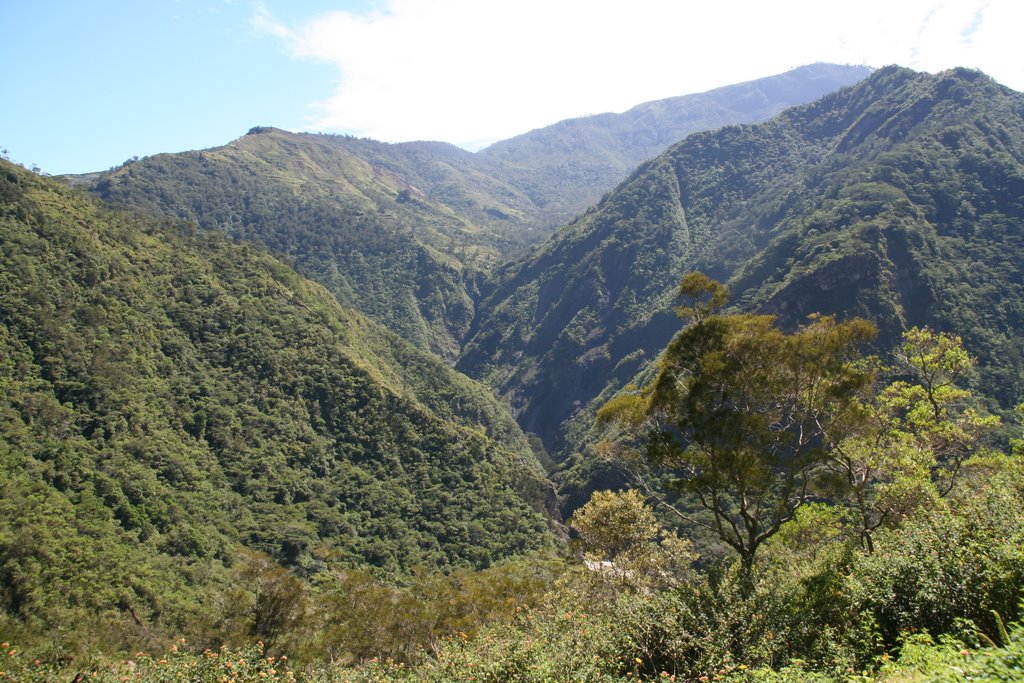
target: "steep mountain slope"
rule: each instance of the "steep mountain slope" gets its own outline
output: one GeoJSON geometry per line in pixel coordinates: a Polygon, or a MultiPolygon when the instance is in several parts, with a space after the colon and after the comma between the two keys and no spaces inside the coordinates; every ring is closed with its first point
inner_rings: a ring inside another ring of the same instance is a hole
{"type": "Polygon", "coordinates": [[[810,312],[866,316],[881,324],[883,348],[906,326],[926,324],[962,334],[968,347],[982,359],[979,385],[1006,408],[1024,393],[1021,352],[1024,292],[1024,97],[973,71],[957,70],[933,76],[890,66],[857,84],[759,125],[734,126],[692,136],[641,168],[604,200],[527,257],[500,270],[458,366],[470,375],[487,379],[511,400],[525,429],[539,434],[550,448],[579,451],[586,429],[571,420],[582,408],[622,386],[663,348],[679,325],[671,312],[676,282],[685,271],[698,269],[729,283],[738,309],[778,313],[784,326],[796,325],[810,312]]]}
{"type": "Polygon", "coordinates": [[[623,113],[607,113],[563,121],[492,145],[477,154],[482,159],[497,165],[496,172],[525,193],[540,210],[546,224],[554,226],[563,224],[592,204],[621,181],[642,162],[656,156],[691,133],[719,128],[725,125],[765,121],[788,107],[806,103],[865,78],[872,70],[866,67],[815,64],[800,67],[782,74],[700,93],[653,101],[638,105],[623,113]]]}
{"type": "MultiPolygon", "coordinates": [[[[470,154],[446,145],[412,144],[405,147],[335,136],[297,135],[260,127],[222,148],[149,157],[93,179],[95,192],[109,201],[158,214],[176,216],[239,239],[258,241],[289,258],[300,272],[322,283],[346,303],[352,304],[419,346],[451,359],[474,313],[472,296],[478,271],[496,260],[517,238],[474,224],[470,218],[488,214],[473,197],[490,193],[516,197],[493,180],[457,166],[470,154]],[[458,210],[427,197],[427,192],[445,196],[458,210]]],[[[502,215],[518,210],[505,204],[487,204],[485,208],[502,215]]]]}
{"type": "Polygon", "coordinates": [[[0,164],[0,481],[0,612],[48,630],[69,619],[169,629],[210,617],[215,591],[229,585],[242,548],[262,551],[308,575],[329,564],[372,564],[387,570],[480,565],[551,542],[543,514],[543,476],[522,433],[491,393],[337,301],[325,290],[253,247],[235,245],[222,237],[186,238],[190,225],[141,219],[102,208],[91,198],[4,162],[0,164]]]}

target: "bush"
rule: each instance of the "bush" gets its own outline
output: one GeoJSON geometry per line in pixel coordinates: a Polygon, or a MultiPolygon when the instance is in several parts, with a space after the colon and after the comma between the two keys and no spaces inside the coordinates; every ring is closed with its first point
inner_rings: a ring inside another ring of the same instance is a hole
{"type": "Polygon", "coordinates": [[[876,553],[861,558],[850,583],[855,609],[873,616],[885,647],[895,647],[904,632],[925,631],[936,637],[945,634],[971,636],[975,628],[996,642],[1000,637],[1000,619],[1016,619],[1024,585],[1024,519],[1016,492],[998,485],[982,487],[975,495],[962,497],[954,502],[956,510],[946,507],[920,513],[907,520],[903,527],[879,534],[876,553]]]}

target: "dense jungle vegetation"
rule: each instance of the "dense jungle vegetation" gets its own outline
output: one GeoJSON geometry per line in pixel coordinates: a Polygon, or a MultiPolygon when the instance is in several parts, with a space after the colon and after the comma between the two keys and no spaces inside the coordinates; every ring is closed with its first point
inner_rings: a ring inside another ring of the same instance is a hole
{"type": "Polygon", "coordinates": [[[1020,680],[1024,629],[1015,625],[1024,592],[1024,473],[1020,440],[1003,451],[993,446],[999,419],[985,413],[975,394],[959,385],[974,367],[959,338],[925,329],[911,330],[890,363],[861,353],[876,329],[867,321],[816,318],[792,333],[780,331],[770,316],[721,313],[725,289],[702,275],[683,279],[691,304],[680,310],[690,321],[668,350],[655,380],[606,404],[607,452],[635,474],[636,489],[597,493],[573,515],[574,548],[585,564],[539,555],[500,563],[482,571],[414,572],[401,584],[389,583],[363,570],[335,568],[307,584],[263,558],[246,558],[237,572],[252,584],[246,622],[220,622],[216,640],[179,640],[163,649],[114,656],[53,643],[24,650],[7,641],[6,674],[14,680],[48,680],[78,674],[99,680],[516,681],[988,681],[1020,680]],[[660,522],[649,499],[709,528],[721,545],[694,544],[660,522]]]}
{"type": "Polygon", "coordinates": [[[250,620],[242,629],[263,630],[259,606],[264,582],[310,580],[336,566],[364,566],[388,573],[487,566],[504,558],[552,545],[545,518],[543,474],[515,421],[488,392],[335,300],[324,290],[265,254],[215,235],[196,239],[185,224],[160,224],[101,208],[90,198],[5,163],[0,178],[0,387],[0,450],[4,485],[0,498],[0,591],[5,621],[29,633],[66,632],[65,644],[101,634],[112,645],[193,632],[213,637],[219,623],[250,620]]]}
{"type": "Polygon", "coordinates": [[[498,269],[459,359],[458,368],[493,385],[510,401],[524,430],[538,434],[559,466],[556,474],[567,515],[596,488],[616,482],[593,456],[596,408],[650,367],[679,326],[671,312],[679,278],[689,270],[701,270],[731,286],[735,311],[774,313],[786,330],[802,323],[810,313],[865,317],[879,325],[878,350],[889,351],[907,328],[924,325],[961,335],[980,361],[973,382],[996,410],[1010,410],[1024,392],[1021,338],[1024,202],[1024,97],[971,70],[957,70],[933,75],[888,66],[854,85],[758,125],[733,126],[692,135],[640,168],[605,199],[531,253],[498,269]]]}
{"type": "Polygon", "coordinates": [[[1024,97],[968,69],[929,75],[889,66],[859,83],[768,121],[695,134],[643,165],[601,202],[528,253],[503,261],[531,238],[522,232],[543,214],[521,178],[493,175],[474,155],[437,143],[394,145],[257,128],[225,148],[133,161],[107,173],[63,183],[0,163],[0,681],[582,681],[884,682],[1024,680],[1024,447],[1020,342],[1024,219],[1024,97]]]}

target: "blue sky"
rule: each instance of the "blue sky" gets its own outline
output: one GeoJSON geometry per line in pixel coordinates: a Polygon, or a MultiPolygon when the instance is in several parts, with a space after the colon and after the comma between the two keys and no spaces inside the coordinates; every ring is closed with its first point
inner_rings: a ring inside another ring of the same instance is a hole
{"type": "MultiPolygon", "coordinates": [[[[105,169],[130,157],[223,144],[259,124],[301,127],[310,102],[329,95],[335,75],[331,66],[292,59],[280,42],[251,28],[252,4],[207,0],[137,0],[129,1],[91,0],[0,0],[0,24],[6,28],[0,46],[0,77],[5,93],[0,119],[0,143],[15,161],[55,173],[105,169]]],[[[306,3],[310,12],[325,11],[335,3],[306,3]]],[[[282,3],[282,17],[291,3],[282,3]]]]}
{"type": "Polygon", "coordinates": [[[1024,2],[1013,0],[869,0],[838,3],[821,0],[720,0],[713,3],[685,0],[465,0],[133,0],[0,0],[0,79],[4,94],[0,115],[0,145],[14,161],[54,174],[106,169],[131,157],[221,145],[256,125],[362,135],[384,140],[440,139],[472,149],[564,118],[625,109],[642,101],[695,92],[776,73],[817,60],[880,66],[894,62],[930,72],[959,65],[980,68],[1008,86],[1024,90],[1024,66],[1015,35],[1024,24],[1024,2]]]}

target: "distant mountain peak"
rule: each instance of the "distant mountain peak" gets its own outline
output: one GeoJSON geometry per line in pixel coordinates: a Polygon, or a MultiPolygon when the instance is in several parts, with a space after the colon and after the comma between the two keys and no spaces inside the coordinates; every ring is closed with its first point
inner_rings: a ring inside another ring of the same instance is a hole
{"type": "Polygon", "coordinates": [[[859,82],[873,72],[870,67],[818,63],[798,67],[784,73],[702,92],[641,103],[622,113],[604,113],[562,121],[493,144],[477,153],[482,160],[488,161],[543,209],[551,227],[564,223],[594,203],[644,161],[654,157],[692,133],[715,129],[732,124],[762,122],[790,107],[811,102],[842,87],[859,82]]]}
{"type": "Polygon", "coordinates": [[[267,134],[277,132],[284,132],[279,129],[274,127],[266,126],[254,126],[247,131],[246,135],[254,135],[267,134]]]}

